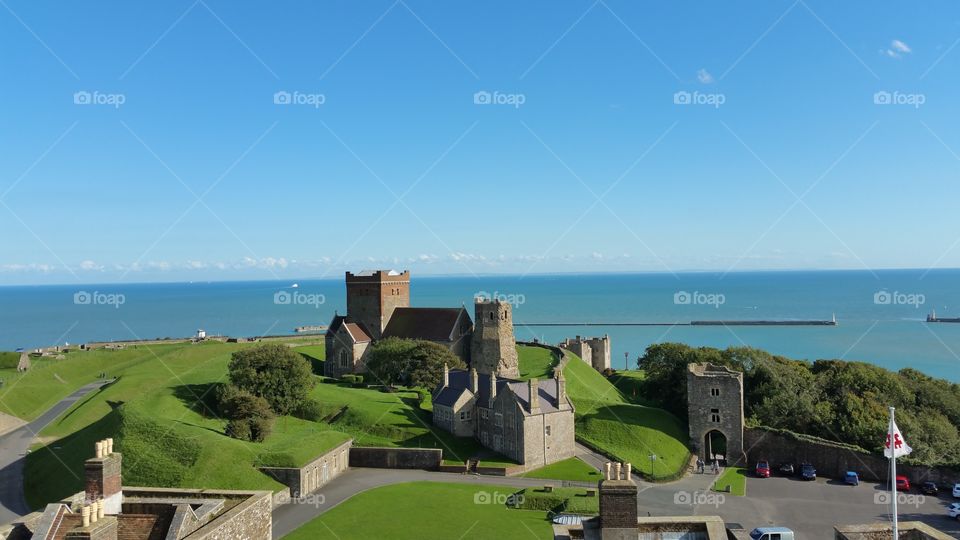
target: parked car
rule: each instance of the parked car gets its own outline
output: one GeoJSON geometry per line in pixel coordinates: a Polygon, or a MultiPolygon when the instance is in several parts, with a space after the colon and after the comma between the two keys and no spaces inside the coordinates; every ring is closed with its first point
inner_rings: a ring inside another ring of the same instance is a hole
{"type": "Polygon", "coordinates": [[[952,518],[960,518],[960,503],[953,503],[948,506],[947,512],[948,510],[948,516],[952,518]]]}
{"type": "Polygon", "coordinates": [[[846,484],[855,486],[859,485],[859,477],[857,472],[853,471],[847,471],[845,474],[845,478],[844,480],[846,484]]]}
{"type": "Polygon", "coordinates": [[[784,527],[759,527],[750,532],[750,536],[751,540],[795,540],[794,531],[784,527]]]}
{"type": "Polygon", "coordinates": [[[909,480],[906,476],[900,475],[896,475],[896,491],[902,491],[909,492],[911,488],[909,480]]]}
{"type": "Polygon", "coordinates": [[[803,480],[816,480],[816,470],[813,465],[808,463],[805,463],[800,465],[800,475],[803,480]]]}
{"type": "Polygon", "coordinates": [[[771,474],[769,462],[765,460],[761,460],[756,463],[755,472],[756,476],[760,478],[769,478],[771,474]]]}
{"type": "Polygon", "coordinates": [[[923,483],[920,489],[923,494],[928,495],[937,496],[939,491],[936,482],[928,481],[923,483]]]}
{"type": "Polygon", "coordinates": [[[953,497],[957,497],[960,498],[960,483],[956,483],[953,487],[952,492],[953,497]]]}
{"type": "Polygon", "coordinates": [[[786,463],[781,463],[778,469],[780,474],[786,476],[793,476],[795,473],[795,468],[793,464],[784,462],[786,463]]]}

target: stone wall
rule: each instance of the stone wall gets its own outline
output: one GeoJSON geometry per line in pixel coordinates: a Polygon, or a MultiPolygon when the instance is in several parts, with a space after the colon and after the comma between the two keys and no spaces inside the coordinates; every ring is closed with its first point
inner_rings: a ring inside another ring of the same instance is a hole
{"type": "Polygon", "coordinates": [[[349,467],[349,458],[348,453],[352,445],[353,440],[351,439],[326,452],[309,463],[299,468],[260,467],[260,470],[289,487],[291,497],[298,498],[315,491],[339,475],[349,467]]]}
{"type": "Polygon", "coordinates": [[[475,303],[475,328],[472,336],[470,357],[471,367],[484,374],[495,374],[509,378],[519,377],[517,352],[512,319],[511,305],[506,302],[476,298],[475,303]]]}
{"type": "MultiPolygon", "coordinates": [[[[818,476],[837,479],[842,479],[847,471],[856,471],[861,480],[881,482],[887,481],[889,477],[889,460],[881,455],[858,451],[843,445],[796,436],[792,433],[761,428],[749,428],[745,432],[748,459],[751,464],[760,459],[768,459],[773,467],[782,462],[800,463],[809,461],[817,470],[818,476]]],[[[897,463],[897,474],[907,476],[912,484],[919,484],[925,481],[935,481],[942,489],[960,481],[960,471],[947,467],[926,467],[897,463]]]]}
{"type": "Polygon", "coordinates": [[[356,467],[402,469],[414,469],[437,470],[442,462],[442,449],[434,449],[403,448],[381,447],[352,447],[349,453],[349,466],[356,467]]]}
{"type": "Polygon", "coordinates": [[[728,465],[735,465],[742,461],[744,446],[743,431],[744,425],[742,373],[724,367],[707,364],[689,364],[687,372],[688,416],[690,445],[694,453],[707,459],[710,449],[705,446],[705,435],[714,431],[721,433],[726,439],[726,457],[728,465]]]}
{"type": "Polygon", "coordinates": [[[184,538],[184,540],[270,540],[272,536],[272,494],[268,491],[260,492],[222,514],[209,523],[184,538]]]}

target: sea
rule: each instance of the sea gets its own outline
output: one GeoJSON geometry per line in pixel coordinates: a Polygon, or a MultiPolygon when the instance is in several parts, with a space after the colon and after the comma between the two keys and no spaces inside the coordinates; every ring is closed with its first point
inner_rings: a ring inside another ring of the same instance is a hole
{"type": "MultiPolygon", "coordinates": [[[[471,311],[474,296],[496,297],[513,304],[516,339],[556,343],[567,337],[610,335],[612,346],[613,367],[635,369],[637,357],[651,344],[670,341],[711,347],[750,346],[795,359],[837,359],[866,361],[895,371],[908,366],[937,377],[960,383],[960,323],[928,323],[925,318],[934,311],[939,318],[960,317],[960,270],[928,270],[719,272],[572,274],[514,276],[500,275],[433,277],[412,275],[411,305],[425,307],[466,307],[471,311]],[[831,320],[836,317],[837,326],[685,326],[693,320],[831,320]],[[661,324],[657,326],[620,326],[624,323],[661,324]],[[535,326],[544,323],[559,323],[567,326],[535,326]]],[[[131,283],[0,287],[0,351],[99,341],[190,337],[202,328],[209,335],[240,337],[293,334],[296,327],[327,324],[336,313],[345,313],[345,288],[342,276],[335,279],[169,283],[131,283]]]]}

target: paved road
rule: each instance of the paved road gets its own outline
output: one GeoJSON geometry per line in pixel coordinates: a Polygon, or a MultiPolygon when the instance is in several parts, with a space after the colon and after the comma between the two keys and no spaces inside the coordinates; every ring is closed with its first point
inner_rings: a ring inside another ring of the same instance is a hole
{"type": "MultiPolygon", "coordinates": [[[[755,527],[766,525],[788,526],[795,531],[799,540],[832,538],[834,524],[859,524],[890,520],[885,495],[877,484],[865,483],[855,487],[821,479],[815,482],[804,482],[793,478],[747,479],[747,498],[714,493],[708,490],[717,477],[706,474],[689,476],[668,484],[654,484],[638,481],[639,491],[638,506],[640,516],[719,515],[728,525],[739,524],[748,531],[755,527]]],[[[559,481],[510,477],[492,477],[429,472],[358,468],[350,470],[334,480],[311,498],[278,507],[273,514],[273,538],[280,538],[360,492],[391,484],[416,481],[449,482],[481,486],[498,485],[519,488],[540,486],[547,482],[559,484],[559,481]]],[[[927,497],[900,501],[900,519],[922,521],[960,539],[960,522],[946,517],[946,508],[952,501],[948,493],[946,497],[937,498],[927,497]]]]}
{"type": "Polygon", "coordinates": [[[24,457],[35,437],[41,430],[70,408],[73,404],[111,381],[99,381],[84,386],[52,407],[35,420],[0,437],[0,524],[7,523],[31,512],[24,499],[23,485],[23,473],[24,457]]]}

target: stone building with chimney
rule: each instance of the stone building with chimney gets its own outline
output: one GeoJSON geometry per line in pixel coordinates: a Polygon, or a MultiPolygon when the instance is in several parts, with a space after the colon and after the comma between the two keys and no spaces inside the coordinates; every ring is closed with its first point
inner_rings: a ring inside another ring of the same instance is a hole
{"type": "Polygon", "coordinates": [[[84,490],[59,502],[48,504],[43,510],[29,514],[9,524],[0,524],[0,540],[216,540],[230,538],[242,538],[250,540],[269,540],[272,536],[272,493],[268,491],[237,491],[196,489],[128,487],[122,485],[122,455],[114,451],[112,438],[95,443],[95,455],[84,463],[84,490]]]}
{"type": "Polygon", "coordinates": [[[457,436],[476,438],[484,447],[494,450],[529,468],[538,467],[575,456],[574,421],[574,407],[566,392],[562,369],[556,369],[554,377],[541,381],[537,379],[519,380],[518,360],[510,304],[496,300],[477,298],[475,302],[475,325],[471,349],[470,370],[444,370],[443,379],[433,393],[433,424],[457,436]]]}
{"type": "Polygon", "coordinates": [[[364,372],[367,352],[370,346],[378,340],[390,337],[427,340],[445,346],[467,363],[469,359],[473,323],[465,307],[452,308],[410,307],[410,271],[376,270],[345,274],[347,315],[336,314],[327,329],[325,340],[326,359],[324,366],[324,375],[337,378],[349,373],[364,372]]]}

